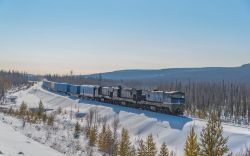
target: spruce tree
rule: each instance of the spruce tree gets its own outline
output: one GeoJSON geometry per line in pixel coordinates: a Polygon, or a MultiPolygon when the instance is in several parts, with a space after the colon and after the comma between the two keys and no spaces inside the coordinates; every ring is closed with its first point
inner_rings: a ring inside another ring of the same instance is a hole
{"type": "Polygon", "coordinates": [[[12,107],[12,105],[8,110],[8,114],[11,115],[12,115],[14,111],[12,107]]]}
{"type": "Polygon", "coordinates": [[[185,155],[186,156],[198,156],[199,152],[200,148],[199,150],[199,146],[197,140],[197,136],[195,132],[193,127],[192,126],[189,136],[187,138],[184,149],[185,155]]]}
{"type": "Polygon", "coordinates": [[[107,130],[105,136],[105,152],[109,154],[110,156],[113,152],[112,150],[113,137],[113,133],[108,125],[107,130]]]}
{"type": "Polygon", "coordinates": [[[42,118],[44,111],[45,111],[44,106],[41,100],[40,100],[37,114],[40,119],[42,118]]]}
{"type": "Polygon", "coordinates": [[[146,156],[146,147],[144,141],[141,139],[139,142],[137,150],[137,156],[146,156]]]}
{"type": "Polygon", "coordinates": [[[51,126],[53,126],[54,122],[54,118],[55,118],[53,114],[50,114],[50,115],[47,120],[47,124],[51,126]]]}
{"type": "Polygon", "coordinates": [[[74,131],[74,138],[79,138],[80,132],[80,125],[77,120],[74,131]]]}
{"type": "Polygon", "coordinates": [[[62,108],[60,107],[58,107],[57,112],[59,114],[63,113],[62,112],[62,108]]]}
{"type": "Polygon", "coordinates": [[[129,136],[129,134],[127,130],[123,128],[121,134],[121,140],[119,142],[119,155],[122,156],[130,156],[131,148],[131,143],[129,139],[130,139],[129,136]]]}
{"type": "Polygon", "coordinates": [[[19,109],[19,115],[21,116],[25,116],[28,110],[27,111],[27,106],[23,101],[19,109]]]}
{"type": "Polygon", "coordinates": [[[152,134],[148,136],[146,142],[146,156],[155,156],[157,152],[155,142],[154,142],[152,134]]]}
{"type": "Polygon", "coordinates": [[[132,145],[130,149],[130,156],[136,156],[137,154],[137,153],[136,149],[134,145],[132,145]]]}
{"type": "Polygon", "coordinates": [[[166,143],[163,143],[161,146],[160,152],[159,156],[169,156],[169,151],[166,145],[166,143]]]}
{"type": "Polygon", "coordinates": [[[100,151],[104,152],[105,150],[105,141],[106,129],[106,125],[103,125],[102,128],[101,132],[99,133],[98,140],[98,147],[100,151]]]}
{"type": "Polygon", "coordinates": [[[210,116],[207,124],[205,128],[204,127],[201,133],[201,142],[200,147],[201,145],[201,150],[200,154],[203,156],[222,156],[228,152],[229,150],[226,144],[227,144],[228,140],[228,137],[226,138],[223,137],[223,129],[221,125],[221,123],[218,117],[214,111],[210,116]]]}
{"type": "Polygon", "coordinates": [[[88,133],[89,145],[90,146],[92,146],[90,147],[95,146],[97,138],[97,128],[95,127],[92,128],[91,127],[88,133]]]}
{"type": "Polygon", "coordinates": [[[43,122],[46,123],[47,120],[47,116],[45,112],[42,117],[43,122]]]}

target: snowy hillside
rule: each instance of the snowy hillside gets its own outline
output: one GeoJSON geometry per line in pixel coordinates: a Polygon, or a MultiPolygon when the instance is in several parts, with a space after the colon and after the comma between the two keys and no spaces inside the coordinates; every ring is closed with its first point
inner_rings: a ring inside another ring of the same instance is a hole
{"type": "Polygon", "coordinates": [[[44,155],[51,156],[61,156],[64,154],[61,154],[58,152],[35,141],[25,136],[19,132],[14,129],[10,126],[5,123],[6,122],[4,117],[1,116],[0,125],[0,152],[1,154],[0,155],[9,156],[15,156],[19,155],[30,156],[46,156],[44,155]]]}
{"type": "MultiPolygon", "coordinates": [[[[189,132],[191,126],[195,126],[196,131],[199,133],[206,122],[184,117],[179,117],[161,114],[119,106],[109,104],[86,100],[79,101],[79,100],[73,97],[68,97],[60,95],[55,94],[47,91],[41,88],[40,85],[36,85],[28,90],[15,93],[18,98],[17,103],[19,104],[23,101],[27,103],[29,107],[36,106],[41,99],[46,107],[46,108],[53,109],[57,109],[59,106],[66,110],[70,111],[72,107],[74,112],[80,111],[82,113],[86,113],[92,108],[96,109],[98,113],[103,117],[107,117],[109,123],[110,119],[117,114],[118,114],[120,121],[120,129],[124,127],[129,130],[133,142],[137,141],[141,138],[145,139],[148,134],[153,134],[154,138],[157,143],[158,148],[161,143],[165,142],[171,150],[175,151],[178,156],[183,156],[183,149],[186,138],[189,132]]],[[[229,141],[228,146],[232,152],[236,152],[245,147],[246,144],[250,145],[250,130],[246,128],[235,127],[228,125],[223,125],[225,134],[225,136],[229,136],[229,141]]]]}

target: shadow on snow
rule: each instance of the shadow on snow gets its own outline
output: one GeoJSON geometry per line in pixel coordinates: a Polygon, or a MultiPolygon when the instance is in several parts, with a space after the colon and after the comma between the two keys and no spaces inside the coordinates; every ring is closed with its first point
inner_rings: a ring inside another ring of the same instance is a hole
{"type": "MultiPolygon", "coordinates": [[[[143,114],[148,117],[156,119],[161,122],[165,121],[169,122],[171,128],[173,129],[177,129],[182,130],[185,124],[191,121],[192,121],[192,119],[184,116],[176,116],[164,114],[153,112],[145,110],[137,109],[124,106],[117,105],[106,103],[90,100],[85,99],[81,99],[80,101],[79,99],[79,104],[89,104],[99,106],[103,106],[111,108],[114,112],[119,113],[122,111],[137,114],[143,114]]],[[[74,99],[76,98],[71,98],[74,99]]]]}

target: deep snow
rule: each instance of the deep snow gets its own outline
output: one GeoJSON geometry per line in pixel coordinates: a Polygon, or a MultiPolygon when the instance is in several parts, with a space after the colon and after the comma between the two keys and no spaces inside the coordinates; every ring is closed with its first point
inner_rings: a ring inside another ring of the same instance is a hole
{"type": "MultiPolygon", "coordinates": [[[[201,129],[206,125],[205,121],[198,120],[185,117],[179,117],[161,114],[156,113],[143,110],[134,109],[126,107],[103,103],[94,101],[86,100],[80,100],[76,98],[64,96],[49,92],[41,88],[40,84],[36,85],[28,90],[15,93],[14,95],[18,96],[17,103],[20,104],[23,100],[31,107],[37,106],[41,99],[46,107],[47,108],[57,109],[60,105],[63,109],[69,110],[73,109],[74,113],[78,110],[83,113],[87,113],[92,108],[96,109],[101,116],[111,120],[113,116],[117,114],[119,116],[120,124],[120,128],[124,127],[128,129],[132,137],[131,141],[136,142],[139,138],[145,139],[147,135],[152,134],[153,135],[158,147],[159,147],[161,143],[165,142],[171,150],[175,151],[177,155],[183,155],[183,149],[186,138],[190,130],[190,126],[194,126],[197,133],[200,133],[201,129]]],[[[249,128],[244,128],[227,125],[223,125],[224,129],[224,135],[229,136],[229,140],[228,145],[232,152],[237,152],[243,148],[247,145],[250,145],[250,132],[249,128]]]]}
{"type": "Polygon", "coordinates": [[[6,124],[5,123],[4,116],[0,121],[0,150],[3,154],[1,155],[10,156],[20,156],[20,151],[25,156],[61,156],[64,155],[56,151],[29,138],[25,136],[11,127],[10,125],[6,124]]]}

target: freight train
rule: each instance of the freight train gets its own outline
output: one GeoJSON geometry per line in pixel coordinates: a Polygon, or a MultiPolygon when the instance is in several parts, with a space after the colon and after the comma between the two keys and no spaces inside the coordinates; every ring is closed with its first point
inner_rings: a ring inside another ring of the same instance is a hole
{"type": "Polygon", "coordinates": [[[86,85],[77,85],[65,83],[61,83],[44,80],[42,86],[45,89],[57,93],[62,93],[68,95],[76,96],[80,98],[84,98],[103,102],[130,107],[158,112],[167,114],[178,115],[182,115],[184,110],[185,102],[185,93],[178,91],[165,92],[163,91],[157,91],[143,90],[132,88],[120,87],[122,86],[114,87],[110,86],[86,85]]]}

